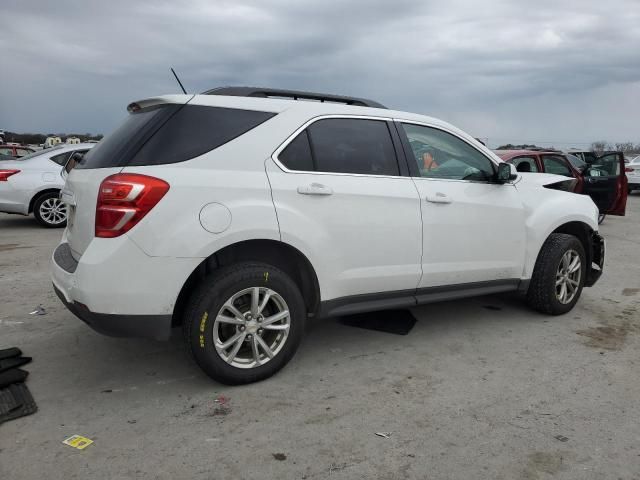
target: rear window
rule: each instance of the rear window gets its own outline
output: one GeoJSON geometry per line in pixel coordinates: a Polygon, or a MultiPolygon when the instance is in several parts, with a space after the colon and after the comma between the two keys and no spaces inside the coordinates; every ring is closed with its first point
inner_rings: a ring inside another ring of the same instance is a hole
{"type": "Polygon", "coordinates": [[[131,114],[121,127],[97,144],[78,164],[76,168],[95,168],[155,165],[182,162],[206,153],[242,135],[275,115],[274,113],[192,105],[176,105],[170,104],[147,109],[131,114]]]}

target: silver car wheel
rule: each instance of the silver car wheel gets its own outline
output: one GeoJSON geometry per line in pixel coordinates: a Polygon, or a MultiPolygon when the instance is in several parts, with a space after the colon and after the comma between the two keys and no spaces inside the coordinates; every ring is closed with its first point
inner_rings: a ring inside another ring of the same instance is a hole
{"type": "Polygon", "coordinates": [[[53,225],[57,225],[65,221],[67,216],[66,206],[59,198],[48,198],[42,202],[39,208],[40,217],[47,223],[53,225]]]}
{"type": "Polygon", "coordinates": [[[239,291],[226,301],[216,316],[213,326],[213,338],[216,351],[221,358],[229,364],[238,368],[253,368],[266,364],[278,354],[285,344],[290,331],[291,319],[289,309],[284,299],[274,290],[264,287],[253,287],[239,291]]]}
{"type": "Polygon", "coordinates": [[[556,274],[556,280],[555,287],[556,297],[561,304],[568,304],[575,298],[580,284],[581,274],[581,260],[579,254],[572,249],[565,252],[560,261],[556,274]]]}

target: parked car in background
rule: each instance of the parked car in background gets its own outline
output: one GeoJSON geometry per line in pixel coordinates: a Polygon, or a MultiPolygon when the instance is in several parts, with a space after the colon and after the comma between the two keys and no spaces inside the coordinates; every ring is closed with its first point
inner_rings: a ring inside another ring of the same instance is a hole
{"type": "Polygon", "coordinates": [[[0,160],[0,212],[27,215],[33,213],[37,221],[45,227],[65,227],[67,217],[66,206],[59,200],[59,194],[64,182],[62,175],[62,169],[73,154],[77,152],[83,154],[93,147],[93,144],[59,146],[35,152],[21,158],[9,160],[0,160]]]}
{"type": "Polygon", "coordinates": [[[16,158],[21,158],[34,152],[35,150],[29,147],[12,144],[0,144],[0,154],[7,155],[16,158]]]}
{"type": "Polygon", "coordinates": [[[55,292],[68,309],[97,331],[117,336],[143,336],[167,339],[173,326],[182,326],[186,343],[198,364],[213,378],[232,385],[257,381],[274,374],[292,358],[301,341],[307,319],[394,308],[410,308],[419,304],[498,292],[522,291],[531,307],[552,316],[569,312],[577,302],[583,287],[593,285],[602,273],[606,246],[598,231],[596,206],[587,197],[562,191],[563,176],[519,174],[474,138],[445,122],[418,114],[389,110],[374,101],[315,93],[228,86],[198,95],[172,95],[142,100],[129,105],[129,118],[69,170],[61,198],[69,204],[69,223],[51,259],[51,274],[55,292]]]}
{"type": "Polygon", "coordinates": [[[564,152],[553,150],[499,150],[494,152],[505,161],[514,164],[519,172],[532,172],[549,173],[575,178],[575,183],[570,187],[574,193],[585,194],[590,196],[600,211],[599,222],[602,222],[606,214],[625,216],[627,189],[627,180],[625,174],[624,157],[621,152],[607,152],[601,155],[596,155],[591,152],[587,152],[593,155],[584,155],[580,152],[564,152]]]}
{"type": "Polygon", "coordinates": [[[640,155],[628,161],[630,162],[626,164],[625,171],[627,177],[629,193],[635,190],[640,190],[640,155]]]}

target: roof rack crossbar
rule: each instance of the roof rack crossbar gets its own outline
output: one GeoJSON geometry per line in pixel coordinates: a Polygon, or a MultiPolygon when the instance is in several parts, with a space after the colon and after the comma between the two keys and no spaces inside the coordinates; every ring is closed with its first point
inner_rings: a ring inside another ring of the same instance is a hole
{"type": "Polygon", "coordinates": [[[218,95],[267,98],[270,97],[279,97],[290,98],[296,100],[300,99],[311,100],[322,102],[328,102],[343,103],[349,105],[387,109],[381,104],[372,100],[361,98],[319,93],[292,90],[249,87],[227,86],[215,88],[202,93],[206,95],[218,95]]]}

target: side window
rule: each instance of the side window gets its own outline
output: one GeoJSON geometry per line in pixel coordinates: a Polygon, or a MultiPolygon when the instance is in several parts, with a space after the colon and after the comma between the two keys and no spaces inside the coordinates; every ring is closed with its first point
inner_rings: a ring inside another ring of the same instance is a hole
{"type": "Polygon", "coordinates": [[[538,168],[535,159],[531,157],[517,157],[512,160],[512,162],[516,168],[517,172],[538,172],[538,168]]]}
{"type": "Polygon", "coordinates": [[[18,148],[17,150],[16,148],[17,155],[18,157],[22,157],[27,155],[31,153],[31,150],[24,149],[18,148]]]}
{"type": "Polygon", "coordinates": [[[377,175],[399,175],[399,170],[394,148],[388,127],[385,121],[360,119],[349,119],[337,118],[320,120],[312,124],[308,129],[312,153],[317,171],[336,173],[347,173],[377,175]]]}
{"type": "Polygon", "coordinates": [[[289,170],[306,171],[315,171],[309,142],[307,130],[303,130],[279,155],[279,159],[289,170]]]}
{"type": "Polygon", "coordinates": [[[13,149],[9,147],[3,147],[5,148],[0,148],[0,154],[8,155],[9,156],[13,156],[13,149]]]}
{"type": "Polygon", "coordinates": [[[570,177],[574,177],[571,171],[567,165],[565,160],[561,157],[550,155],[543,155],[543,161],[544,169],[546,173],[561,175],[570,177]]]}
{"type": "Polygon", "coordinates": [[[457,137],[448,133],[434,128],[410,124],[402,124],[409,141],[419,171],[422,177],[434,178],[487,181],[494,176],[494,169],[491,161],[480,152],[473,147],[457,137]]]}
{"type": "Polygon", "coordinates": [[[61,166],[64,166],[72,152],[66,152],[51,157],[50,159],[54,162],[61,166]]]}
{"type": "Polygon", "coordinates": [[[610,153],[597,158],[589,166],[587,174],[590,176],[616,176],[620,175],[620,163],[619,154],[615,153],[610,153]]]}

